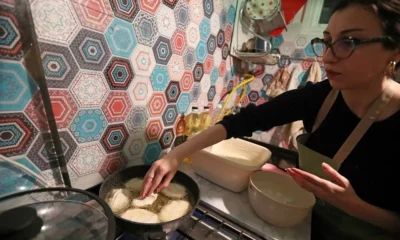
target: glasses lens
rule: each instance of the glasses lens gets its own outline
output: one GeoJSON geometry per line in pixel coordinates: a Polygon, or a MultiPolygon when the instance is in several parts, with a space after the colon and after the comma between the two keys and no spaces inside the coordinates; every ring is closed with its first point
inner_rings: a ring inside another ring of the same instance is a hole
{"type": "Polygon", "coordinates": [[[337,41],[333,46],[336,57],[341,58],[346,58],[350,56],[354,50],[355,48],[355,44],[353,40],[351,39],[344,39],[337,41]]]}
{"type": "Polygon", "coordinates": [[[313,50],[315,55],[319,57],[322,57],[326,51],[326,45],[322,42],[315,42],[312,44],[313,50]]]}

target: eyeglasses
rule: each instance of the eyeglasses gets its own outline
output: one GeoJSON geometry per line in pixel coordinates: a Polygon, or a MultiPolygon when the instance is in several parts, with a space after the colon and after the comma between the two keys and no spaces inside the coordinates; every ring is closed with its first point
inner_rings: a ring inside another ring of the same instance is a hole
{"type": "Polygon", "coordinates": [[[379,37],[368,39],[363,40],[351,37],[348,37],[337,40],[336,42],[331,43],[323,39],[318,38],[314,38],[311,42],[312,47],[315,55],[322,58],[330,47],[332,51],[332,54],[336,57],[340,59],[344,59],[350,57],[353,53],[358,47],[358,46],[362,44],[375,43],[383,43],[391,40],[387,37],[379,37]]]}

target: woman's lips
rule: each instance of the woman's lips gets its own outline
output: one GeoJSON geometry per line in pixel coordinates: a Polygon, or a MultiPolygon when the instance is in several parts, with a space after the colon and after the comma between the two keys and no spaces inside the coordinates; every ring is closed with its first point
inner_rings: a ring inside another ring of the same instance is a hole
{"type": "Polygon", "coordinates": [[[340,75],[341,73],[330,70],[326,70],[326,74],[328,75],[329,78],[329,76],[334,77],[340,75]]]}

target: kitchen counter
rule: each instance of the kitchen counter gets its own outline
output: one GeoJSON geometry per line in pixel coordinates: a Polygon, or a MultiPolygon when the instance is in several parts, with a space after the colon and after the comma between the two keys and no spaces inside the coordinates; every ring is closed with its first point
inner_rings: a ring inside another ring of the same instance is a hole
{"type": "Polygon", "coordinates": [[[201,192],[201,200],[219,210],[222,215],[261,236],[267,239],[288,240],[306,240],[310,239],[311,214],[301,223],[291,228],[279,228],[265,222],[258,217],[253,211],[249,202],[247,189],[241,193],[235,193],[225,189],[203,178],[196,174],[191,167],[191,164],[183,164],[180,169],[181,170],[193,178],[199,185],[201,192]]]}

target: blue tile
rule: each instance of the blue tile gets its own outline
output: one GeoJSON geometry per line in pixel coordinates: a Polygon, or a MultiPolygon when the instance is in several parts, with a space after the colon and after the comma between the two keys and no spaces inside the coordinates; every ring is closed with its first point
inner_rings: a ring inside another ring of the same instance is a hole
{"type": "Polygon", "coordinates": [[[232,5],[230,5],[228,12],[228,23],[231,25],[233,25],[235,21],[236,10],[234,6],[232,5]]]}
{"type": "Polygon", "coordinates": [[[214,67],[211,73],[211,84],[216,84],[217,81],[219,77],[219,73],[218,68],[214,67]]]}
{"type": "Polygon", "coordinates": [[[207,41],[210,34],[211,28],[210,24],[210,20],[204,17],[199,26],[200,38],[205,41],[207,41]]]}
{"type": "Polygon", "coordinates": [[[169,80],[168,70],[166,66],[160,65],[156,65],[156,66],[151,75],[150,78],[153,90],[156,91],[164,91],[166,88],[168,84],[169,80]]]}
{"type": "Polygon", "coordinates": [[[79,143],[98,141],[103,133],[108,124],[106,119],[101,109],[81,109],[77,114],[71,124],[69,128],[72,134],[79,143]]]}
{"type": "Polygon", "coordinates": [[[158,158],[161,152],[161,147],[158,141],[147,145],[145,150],[143,154],[143,160],[146,165],[150,165],[155,162],[158,158]]]}
{"type": "Polygon", "coordinates": [[[191,102],[189,93],[182,93],[179,98],[177,103],[178,111],[181,115],[181,113],[186,113],[188,110],[191,102]]]}
{"type": "Polygon", "coordinates": [[[129,58],[135,48],[137,44],[137,41],[134,30],[132,25],[125,21],[115,18],[111,24],[108,28],[105,34],[108,44],[111,49],[113,54],[119,56],[129,58]]]}
{"type": "Polygon", "coordinates": [[[204,63],[205,60],[208,52],[207,47],[206,41],[200,40],[196,48],[196,50],[197,62],[204,63]]]}

